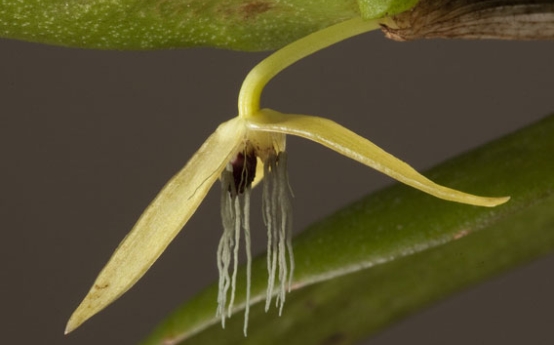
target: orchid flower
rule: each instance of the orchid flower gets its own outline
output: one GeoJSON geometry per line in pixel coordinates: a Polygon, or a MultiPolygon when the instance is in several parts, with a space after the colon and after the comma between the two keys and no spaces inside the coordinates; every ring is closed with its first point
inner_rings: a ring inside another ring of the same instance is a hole
{"type": "Polygon", "coordinates": [[[97,278],[92,287],[67,324],[66,333],[70,332],[118,298],[135,284],[158,258],[194,213],[216,180],[220,179],[222,187],[222,219],[224,231],[217,252],[217,259],[220,277],[217,315],[221,317],[222,325],[231,313],[235,290],[239,243],[244,232],[247,261],[247,284],[245,322],[246,330],[250,292],[251,263],[249,214],[251,189],[263,180],[263,217],[268,233],[267,263],[269,275],[266,302],[266,311],[275,293],[280,311],[293,276],[294,261],[291,243],[291,213],[290,192],[287,175],[285,141],[286,135],[294,135],[314,141],[417,189],[443,199],[473,205],[492,207],[506,202],[510,197],[495,198],[475,196],[435,184],[405,163],[384,151],[366,139],[330,120],[313,116],[281,113],[270,109],[260,109],[260,97],[265,84],[278,73],[296,61],[321,49],[358,34],[379,28],[379,21],[365,21],[358,18],[344,22],[309,35],[279,50],[257,65],[246,77],[239,95],[239,115],[219,126],[187,163],[164,187],[144,212],[132,230],[123,240],[97,278]]]}

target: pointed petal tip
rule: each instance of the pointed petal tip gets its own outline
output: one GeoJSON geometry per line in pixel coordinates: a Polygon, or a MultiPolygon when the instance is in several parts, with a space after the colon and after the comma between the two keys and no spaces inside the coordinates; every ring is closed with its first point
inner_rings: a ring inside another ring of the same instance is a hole
{"type": "Polygon", "coordinates": [[[67,323],[66,327],[64,331],[64,335],[67,335],[72,332],[77,328],[79,327],[82,322],[77,322],[74,317],[74,314],[73,314],[67,323]]]}
{"type": "Polygon", "coordinates": [[[504,197],[487,197],[470,194],[440,186],[437,188],[433,188],[433,190],[422,190],[426,192],[431,195],[442,199],[469,205],[483,207],[494,207],[502,205],[509,201],[511,197],[508,196],[504,197]]]}
{"type": "Polygon", "coordinates": [[[94,307],[94,303],[91,304],[90,292],[81,303],[74,311],[71,315],[67,323],[64,332],[64,336],[72,332],[81,326],[85,322],[104,308],[106,305],[99,309],[94,307]]]}
{"type": "Polygon", "coordinates": [[[504,197],[485,197],[467,194],[460,192],[462,196],[456,195],[456,198],[451,199],[447,198],[449,200],[475,206],[488,207],[495,207],[504,204],[509,201],[511,197],[508,196],[504,197]]]}
{"type": "Polygon", "coordinates": [[[495,207],[504,204],[510,200],[512,198],[509,196],[507,196],[505,197],[486,198],[489,199],[489,203],[482,206],[492,207],[495,207]]]}
{"type": "Polygon", "coordinates": [[[64,335],[67,335],[75,329],[73,328],[68,324],[67,326],[66,324],[66,327],[64,331],[64,335]]]}

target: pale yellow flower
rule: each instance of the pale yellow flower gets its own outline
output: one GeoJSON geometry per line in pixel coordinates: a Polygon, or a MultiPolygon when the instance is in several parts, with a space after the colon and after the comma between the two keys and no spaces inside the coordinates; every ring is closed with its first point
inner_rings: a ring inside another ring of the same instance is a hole
{"type": "Polygon", "coordinates": [[[263,214],[268,234],[268,267],[269,275],[266,308],[275,292],[281,309],[285,298],[285,291],[292,278],[294,263],[290,239],[291,225],[291,210],[286,164],[285,135],[294,135],[311,140],[392,177],[401,182],[442,199],[480,206],[495,206],[506,202],[508,198],[492,198],[476,196],[440,186],[427,179],[405,163],[384,151],[366,139],[330,120],[318,117],[293,114],[285,114],[272,110],[259,108],[260,95],[265,84],[281,70],[298,60],[318,50],[349,37],[377,28],[378,22],[364,22],[360,19],[354,19],[315,33],[288,46],[275,53],[255,67],[246,78],[239,97],[239,116],[221,124],[181,170],[165,186],[144,212],[132,230],[124,239],[97,278],[90,291],[69,320],[66,332],[71,331],[118,298],[136,283],[157,259],[194,213],[217,179],[222,181],[222,216],[224,232],[217,251],[217,260],[220,273],[218,305],[217,312],[223,323],[230,314],[233,303],[236,278],[238,250],[242,231],[244,232],[247,257],[247,277],[246,320],[248,316],[251,253],[249,247],[250,235],[249,210],[251,187],[263,180],[263,214]]]}

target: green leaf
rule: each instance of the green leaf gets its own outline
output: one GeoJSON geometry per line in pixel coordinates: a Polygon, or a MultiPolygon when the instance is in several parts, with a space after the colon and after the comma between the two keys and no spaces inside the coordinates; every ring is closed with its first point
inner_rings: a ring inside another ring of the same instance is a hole
{"type": "MultiPolygon", "coordinates": [[[[239,312],[244,306],[239,305],[223,331],[215,315],[217,286],[212,286],[178,309],[145,341],[143,345],[164,344],[306,344],[334,343],[349,344],[371,334],[395,320],[463,288],[533,259],[554,249],[554,162],[554,115],[539,123],[451,160],[428,172],[429,178],[447,186],[485,195],[512,195],[511,202],[496,208],[483,208],[442,201],[405,186],[398,184],[369,196],[310,227],[294,240],[296,267],[293,290],[288,296],[282,317],[273,309],[264,314],[262,302],[251,308],[248,338],[242,334],[243,319],[239,312]]],[[[264,256],[253,262],[252,296],[256,302],[264,298],[267,274],[264,256]]],[[[244,284],[237,288],[237,303],[244,303],[244,284]]],[[[237,278],[244,283],[244,271],[237,278]]]]}
{"type": "Polygon", "coordinates": [[[362,15],[367,18],[376,18],[410,8],[416,0],[291,0],[287,1],[275,0],[88,0],[84,1],[38,0],[2,0],[0,7],[0,37],[75,47],[103,49],[154,49],[199,46],[217,47],[251,51],[277,49],[310,33],[339,22],[362,15]]]}
{"type": "Polygon", "coordinates": [[[387,16],[392,16],[401,13],[410,9],[414,7],[420,0],[358,0],[362,17],[367,19],[374,18],[379,18],[387,16]]]}

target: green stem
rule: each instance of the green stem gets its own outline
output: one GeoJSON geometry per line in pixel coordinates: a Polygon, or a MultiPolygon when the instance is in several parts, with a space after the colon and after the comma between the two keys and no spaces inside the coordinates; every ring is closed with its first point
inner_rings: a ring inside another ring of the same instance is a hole
{"type": "Polygon", "coordinates": [[[260,99],[263,89],[268,82],[280,72],[297,61],[322,49],[344,40],[357,35],[380,28],[380,20],[372,20],[366,21],[361,18],[354,18],[313,33],[288,45],[272,54],[257,65],[252,69],[245,79],[240,90],[238,102],[239,116],[244,117],[252,116],[260,110],[260,99]]]}

